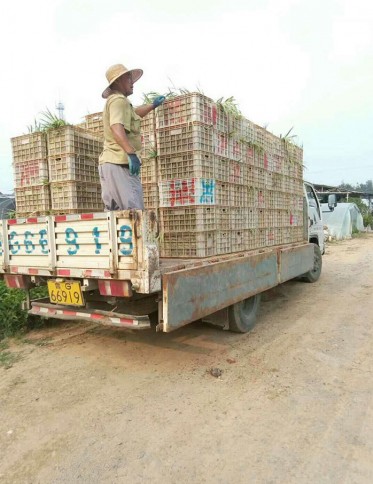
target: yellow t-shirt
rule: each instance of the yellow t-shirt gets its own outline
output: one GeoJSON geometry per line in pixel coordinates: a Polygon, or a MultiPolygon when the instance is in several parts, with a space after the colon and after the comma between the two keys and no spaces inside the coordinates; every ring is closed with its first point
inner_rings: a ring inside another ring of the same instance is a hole
{"type": "Polygon", "coordinates": [[[134,148],[136,152],[141,151],[141,136],[140,131],[141,117],[136,114],[132,106],[126,97],[120,93],[114,93],[108,97],[103,113],[104,139],[104,144],[103,151],[99,158],[99,163],[102,164],[107,162],[117,164],[129,164],[128,157],[124,150],[119,146],[115,140],[111,127],[114,124],[123,124],[129,141],[134,148]]]}

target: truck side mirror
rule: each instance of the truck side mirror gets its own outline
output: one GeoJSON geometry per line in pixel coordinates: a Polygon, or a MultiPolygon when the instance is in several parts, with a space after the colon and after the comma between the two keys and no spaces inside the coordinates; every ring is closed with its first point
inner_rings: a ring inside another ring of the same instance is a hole
{"type": "Polygon", "coordinates": [[[330,211],[334,211],[334,209],[337,205],[337,201],[336,196],[335,194],[330,194],[328,197],[328,206],[330,210],[330,211]]]}

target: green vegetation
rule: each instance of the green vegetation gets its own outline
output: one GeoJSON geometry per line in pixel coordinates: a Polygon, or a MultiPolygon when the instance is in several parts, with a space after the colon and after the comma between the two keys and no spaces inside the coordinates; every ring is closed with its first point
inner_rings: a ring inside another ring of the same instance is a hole
{"type": "Polygon", "coordinates": [[[21,307],[22,302],[25,298],[25,293],[21,290],[7,288],[4,282],[0,281],[0,340],[6,337],[12,336],[17,333],[25,329],[27,321],[27,313],[21,307]]]}
{"type": "MultiPolygon", "coordinates": [[[[171,99],[181,94],[182,94],[181,89],[180,92],[175,92],[170,89],[167,93],[161,93],[155,92],[143,93],[143,103],[146,104],[152,104],[157,97],[161,96],[165,96],[166,99],[171,99]]],[[[184,94],[186,93],[185,91],[184,94]]]]}
{"type": "MultiPolygon", "coordinates": [[[[7,337],[13,336],[25,331],[30,328],[35,326],[34,320],[28,318],[27,311],[22,309],[22,302],[26,299],[26,294],[23,290],[17,289],[9,289],[2,280],[0,282],[0,341],[7,337]]],[[[30,293],[31,299],[41,298],[47,296],[47,288],[44,286],[31,289],[30,293]]]]}
{"type": "Polygon", "coordinates": [[[46,110],[40,113],[41,115],[41,119],[39,122],[35,117],[33,124],[27,126],[28,131],[29,133],[42,132],[46,132],[52,129],[57,129],[61,127],[71,125],[67,122],[51,112],[47,107],[46,110]]]}
{"type": "Polygon", "coordinates": [[[216,101],[217,106],[223,110],[225,114],[229,114],[235,117],[240,118],[242,117],[242,114],[233,96],[230,97],[225,99],[222,97],[216,101]]]}
{"type": "Polygon", "coordinates": [[[47,131],[51,129],[55,129],[59,128],[63,126],[66,126],[70,123],[68,123],[54,114],[47,108],[46,111],[42,112],[41,127],[42,131],[47,131]]]}
{"type": "Polygon", "coordinates": [[[358,183],[354,185],[347,183],[346,184],[343,180],[342,183],[337,187],[343,191],[351,191],[362,192],[364,193],[373,195],[373,180],[368,180],[364,183],[358,183]]]}

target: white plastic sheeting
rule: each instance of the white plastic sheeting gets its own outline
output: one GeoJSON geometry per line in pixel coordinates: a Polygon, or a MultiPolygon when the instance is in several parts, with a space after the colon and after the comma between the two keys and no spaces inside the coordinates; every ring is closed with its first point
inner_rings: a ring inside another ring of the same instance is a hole
{"type": "Polygon", "coordinates": [[[363,218],[359,209],[355,203],[338,203],[333,212],[330,212],[327,203],[321,204],[322,210],[323,223],[328,227],[328,232],[330,236],[338,240],[352,237],[353,230],[364,231],[363,218]]]}

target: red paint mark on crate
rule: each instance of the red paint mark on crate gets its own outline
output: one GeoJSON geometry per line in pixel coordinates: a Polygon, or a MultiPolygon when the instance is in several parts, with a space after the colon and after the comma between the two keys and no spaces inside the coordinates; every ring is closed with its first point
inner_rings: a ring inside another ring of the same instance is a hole
{"type": "Polygon", "coordinates": [[[232,163],[233,173],[230,178],[231,183],[239,183],[240,179],[241,172],[241,168],[239,164],[240,163],[232,163]]]}
{"type": "Polygon", "coordinates": [[[216,106],[213,106],[212,109],[212,122],[215,127],[217,123],[217,110],[216,106]]]}
{"type": "Polygon", "coordinates": [[[247,148],[246,155],[248,162],[249,163],[253,163],[254,157],[254,151],[251,147],[247,148]]]}
{"type": "Polygon", "coordinates": [[[259,207],[263,207],[264,205],[264,196],[262,191],[259,191],[258,194],[258,203],[259,207]]]}
{"type": "Polygon", "coordinates": [[[191,205],[195,203],[195,179],[192,179],[190,184],[188,180],[180,180],[176,182],[172,181],[170,185],[170,193],[171,207],[174,207],[176,205],[191,205]]]}
{"type": "Polygon", "coordinates": [[[228,136],[223,133],[219,133],[218,136],[218,142],[217,146],[218,154],[225,154],[226,151],[228,146],[228,136]]]}
{"type": "Polygon", "coordinates": [[[38,162],[29,162],[23,166],[21,180],[21,186],[28,185],[30,185],[35,177],[39,175],[39,169],[38,162]]]}
{"type": "Polygon", "coordinates": [[[236,156],[240,156],[241,152],[241,150],[239,142],[236,140],[234,140],[233,145],[233,155],[236,156]]]}

